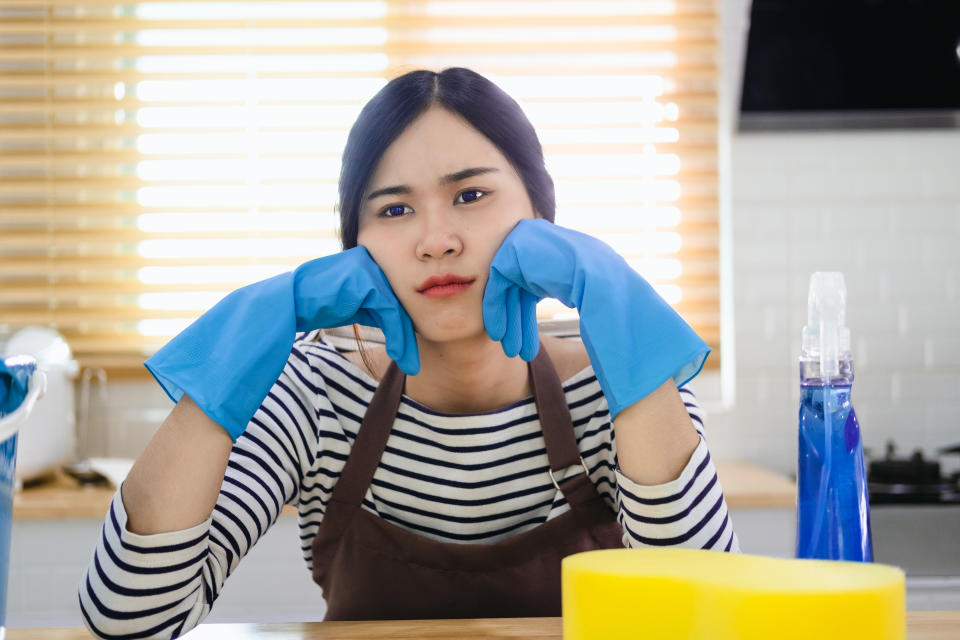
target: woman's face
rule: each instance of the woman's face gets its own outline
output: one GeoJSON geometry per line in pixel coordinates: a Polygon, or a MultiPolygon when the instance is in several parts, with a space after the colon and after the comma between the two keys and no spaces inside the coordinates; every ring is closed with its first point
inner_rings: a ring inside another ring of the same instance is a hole
{"type": "Polygon", "coordinates": [[[522,180],[497,147],[458,115],[434,105],[417,118],[384,152],[363,196],[359,217],[358,245],[365,246],[385,274],[395,294],[412,319],[416,331],[427,340],[440,342],[473,337],[483,332],[482,300],[491,261],[504,239],[520,219],[536,217],[522,180]],[[437,297],[420,292],[424,282],[432,276],[447,274],[472,279],[472,284],[453,296],[437,297]],[[480,172],[466,177],[454,174],[478,168],[480,172]],[[377,193],[390,188],[393,193],[377,193]]]}

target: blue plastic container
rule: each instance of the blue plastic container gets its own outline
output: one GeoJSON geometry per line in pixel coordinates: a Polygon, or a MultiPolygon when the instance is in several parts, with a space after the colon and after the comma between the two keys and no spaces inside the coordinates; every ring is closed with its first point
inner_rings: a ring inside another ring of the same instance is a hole
{"type": "Polygon", "coordinates": [[[835,272],[817,272],[811,277],[808,307],[808,323],[803,330],[803,345],[800,360],[800,406],[799,413],[797,525],[796,554],[797,558],[869,562],[873,561],[869,500],[860,428],[851,400],[851,389],[854,378],[849,329],[845,325],[846,288],[842,274],[835,272]]]}
{"type": "Polygon", "coordinates": [[[20,356],[0,360],[0,639],[5,633],[5,628],[13,496],[15,489],[15,473],[17,438],[20,428],[33,409],[36,402],[45,390],[46,380],[43,373],[36,369],[36,362],[32,357],[20,356]]]}
{"type": "Polygon", "coordinates": [[[799,448],[797,557],[805,558],[873,562],[869,507],[869,498],[859,424],[850,399],[850,385],[824,385],[813,384],[801,387],[799,448]]]}

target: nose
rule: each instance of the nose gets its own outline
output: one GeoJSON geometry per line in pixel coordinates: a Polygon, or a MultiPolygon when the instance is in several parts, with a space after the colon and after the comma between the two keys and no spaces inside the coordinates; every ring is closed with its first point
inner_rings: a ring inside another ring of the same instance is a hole
{"type": "Polygon", "coordinates": [[[457,214],[439,211],[420,216],[424,226],[416,250],[418,259],[439,258],[450,254],[455,255],[463,251],[461,235],[452,223],[449,217],[457,214]]]}

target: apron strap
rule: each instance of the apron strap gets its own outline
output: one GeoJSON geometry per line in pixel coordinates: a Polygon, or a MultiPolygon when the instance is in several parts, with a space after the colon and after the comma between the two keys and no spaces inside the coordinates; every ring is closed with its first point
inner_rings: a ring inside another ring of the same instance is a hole
{"type": "MultiPolygon", "coordinates": [[[[572,506],[581,504],[597,495],[594,485],[587,475],[577,446],[570,414],[561,382],[543,345],[532,362],[528,363],[534,395],[548,455],[551,479],[572,506]],[[563,483],[561,472],[574,466],[579,472],[563,483]]],[[[392,360],[375,392],[362,421],[360,429],[330,500],[359,506],[371,483],[392,429],[401,400],[406,376],[392,360]]]]}
{"type": "Polygon", "coordinates": [[[572,466],[580,467],[580,453],[573,432],[572,420],[561,383],[551,360],[545,349],[541,348],[535,359],[529,364],[535,401],[541,424],[552,471],[557,472],[572,466]]]}
{"type": "Polygon", "coordinates": [[[574,509],[599,496],[589,475],[589,471],[581,457],[562,383],[546,350],[541,346],[538,355],[529,365],[536,404],[548,454],[550,479],[574,509]],[[570,477],[564,480],[560,472],[574,466],[574,471],[570,477]]]}
{"type": "Polygon", "coordinates": [[[392,359],[375,392],[362,421],[359,431],[334,489],[331,500],[357,506],[361,504],[378,466],[397,415],[405,380],[405,375],[392,359]]]}

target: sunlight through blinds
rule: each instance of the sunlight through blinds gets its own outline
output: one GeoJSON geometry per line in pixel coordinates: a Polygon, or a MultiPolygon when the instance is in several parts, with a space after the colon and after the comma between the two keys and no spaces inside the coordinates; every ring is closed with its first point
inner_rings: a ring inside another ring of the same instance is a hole
{"type": "MultiPolygon", "coordinates": [[[[230,290],[340,249],[335,210],[339,161],[349,127],[365,102],[391,78],[416,68],[469,67],[489,77],[518,101],[538,131],[556,188],[557,223],[591,233],[615,247],[715,349],[707,365],[716,369],[720,363],[717,162],[718,18],[713,1],[514,2],[400,1],[376,2],[127,2],[44,0],[0,2],[0,325],[50,325],[65,335],[82,365],[145,376],[141,361],[230,290]]],[[[541,319],[571,317],[571,309],[547,299],[537,308],[541,319]]]]}

